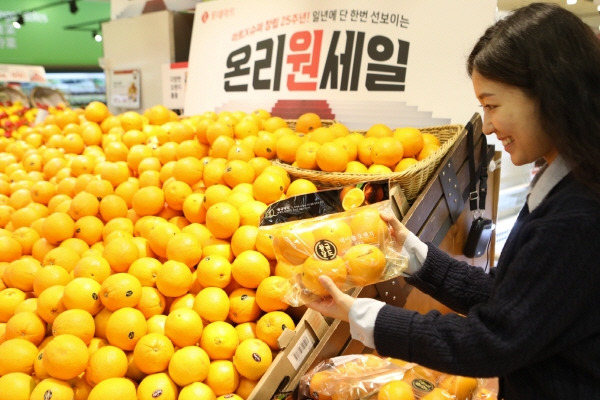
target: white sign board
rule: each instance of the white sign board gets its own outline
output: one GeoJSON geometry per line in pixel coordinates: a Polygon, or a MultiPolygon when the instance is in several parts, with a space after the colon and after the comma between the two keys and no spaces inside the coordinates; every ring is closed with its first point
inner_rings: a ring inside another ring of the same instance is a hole
{"type": "Polygon", "coordinates": [[[431,125],[437,122],[465,123],[475,111],[476,102],[465,65],[468,54],[477,39],[495,19],[496,0],[380,0],[367,2],[358,0],[304,1],[282,0],[222,0],[199,3],[196,8],[189,61],[189,74],[184,114],[191,115],[207,111],[232,110],[252,111],[262,107],[275,114],[299,112],[303,106],[323,108],[323,112],[359,130],[359,125],[379,122],[393,124],[431,125]]]}
{"type": "Polygon", "coordinates": [[[112,104],[117,107],[136,109],[140,107],[140,97],[141,83],[140,70],[121,70],[113,71],[110,83],[111,89],[111,96],[112,104]]]}
{"type": "Polygon", "coordinates": [[[188,62],[177,62],[179,63],[163,64],[162,69],[162,91],[163,99],[162,104],[169,109],[183,109],[184,107],[185,95],[188,70],[188,62]]]}
{"type": "Polygon", "coordinates": [[[0,64],[0,82],[23,82],[40,83],[47,82],[45,68],[42,66],[20,65],[10,64],[0,64]]]}

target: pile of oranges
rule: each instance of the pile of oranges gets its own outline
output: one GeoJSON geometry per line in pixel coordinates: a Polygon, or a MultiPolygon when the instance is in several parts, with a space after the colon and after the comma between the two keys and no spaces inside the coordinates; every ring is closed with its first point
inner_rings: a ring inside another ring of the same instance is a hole
{"type": "Polygon", "coordinates": [[[288,122],[261,109],[251,113],[226,112],[180,117],[159,104],[141,113],[130,111],[113,116],[103,103],[92,102],[83,109],[54,109],[39,125],[18,127],[11,137],[0,137],[0,399],[181,399],[246,399],[279,352],[277,341],[284,329],[295,329],[294,310],[281,300],[289,285],[284,266],[277,263],[271,234],[258,228],[260,217],[269,204],[286,197],[318,190],[312,182],[302,179],[292,180],[285,170],[271,162],[290,150],[290,144],[297,139],[309,142],[300,119],[293,130],[288,122]]]}
{"type": "Polygon", "coordinates": [[[401,172],[438,151],[441,145],[439,139],[431,133],[422,133],[419,129],[412,127],[402,127],[394,129],[382,123],[373,124],[366,132],[352,132],[344,125],[338,122],[324,125],[317,113],[305,113],[298,118],[295,127],[297,134],[289,137],[286,141],[278,141],[276,147],[277,156],[281,161],[302,169],[334,172],[387,174],[393,172],[401,172]]]}

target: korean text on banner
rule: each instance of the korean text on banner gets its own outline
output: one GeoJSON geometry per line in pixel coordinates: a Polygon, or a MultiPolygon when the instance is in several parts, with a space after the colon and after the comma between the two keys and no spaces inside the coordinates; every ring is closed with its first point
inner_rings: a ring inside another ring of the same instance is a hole
{"type": "MultiPolygon", "coordinates": [[[[279,0],[221,0],[197,4],[191,44],[185,114],[191,115],[209,110],[271,108],[279,100],[326,100],[331,104],[355,102],[404,103],[423,112],[428,112],[455,122],[462,122],[473,113],[473,92],[464,66],[469,50],[488,25],[494,22],[496,2],[491,0],[421,0],[417,2],[406,0],[381,0],[366,2],[358,0],[307,1],[279,0]]],[[[369,108],[356,107],[355,114],[368,112],[369,108]]]]}

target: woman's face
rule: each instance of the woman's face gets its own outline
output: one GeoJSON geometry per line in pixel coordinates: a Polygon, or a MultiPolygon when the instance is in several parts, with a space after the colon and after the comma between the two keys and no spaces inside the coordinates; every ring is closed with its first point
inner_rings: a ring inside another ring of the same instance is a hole
{"type": "Polygon", "coordinates": [[[483,133],[487,135],[495,133],[498,139],[503,144],[504,150],[510,154],[511,160],[515,165],[524,165],[543,158],[549,163],[554,159],[557,154],[556,149],[542,129],[534,103],[521,89],[501,83],[487,79],[474,70],[472,77],[472,81],[475,93],[483,108],[483,133]]]}

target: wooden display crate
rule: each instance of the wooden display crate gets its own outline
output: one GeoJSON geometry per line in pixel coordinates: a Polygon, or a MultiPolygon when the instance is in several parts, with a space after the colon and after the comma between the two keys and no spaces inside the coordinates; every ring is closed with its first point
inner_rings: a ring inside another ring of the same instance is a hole
{"type": "MultiPolygon", "coordinates": [[[[481,164],[482,121],[480,115],[475,113],[421,193],[410,206],[397,187],[390,187],[391,197],[397,205],[397,214],[403,223],[423,241],[432,242],[455,257],[466,259],[461,254],[472,218],[467,204],[469,179],[467,136],[468,129],[473,129],[476,167],[481,164]]],[[[271,366],[254,389],[248,400],[295,398],[293,394],[302,376],[318,363],[326,359],[340,355],[374,352],[361,343],[350,338],[349,323],[324,317],[315,311],[307,309],[294,330],[285,331],[279,342],[282,348],[271,366]]],[[[444,312],[451,312],[405,282],[403,278],[398,278],[357,289],[352,292],[353,297],[379,298],[387,303],[424,312],[434,308],[444,312]]],[[[488,176],[488,190],[486,218],[496,221],[496,208],[499,185],[499,168],[488,176]]],[[[493,260],[493,234],[488,258],[467,259],[472,265],[489,266],[493,260]]],[[[499,157],[492,146],[487,146],[487,160],[499,157]]]]}

